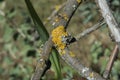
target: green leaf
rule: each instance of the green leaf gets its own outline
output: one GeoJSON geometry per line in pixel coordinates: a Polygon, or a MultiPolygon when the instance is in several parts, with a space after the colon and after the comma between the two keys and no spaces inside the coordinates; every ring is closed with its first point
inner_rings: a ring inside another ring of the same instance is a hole
{"type": "Polygon", "coordinates": [[[53,63],[52,66],[54,69],[56,73],[56,75],[55,73],[56,78],[61,79],[61,67],[60,69],[61,65],[60,67],[59,55],[56,49],[53,49],[52,51],[52,55],[50,57],[51,62],[53,63]]]}
{"type": "Polygon", "coordinates": [[[41,20],[37,14],[30,1],[31,0],[25,0],[27,7],[32,18],[36,28],[41,37],[42,41],[45,43],[46,40],[47,42],[49,35],[49,34],[46,29],[41,20]]]}
{"type": "MultiPolygon", "coordinates": [[[[34,23],[37,30],[40,36],[43,43],[44,43],[48,40],[49,36],[49,34],[46,29],[42,22],[37,14],[30,1],[31,0],[25,0],[25,2],[27,6],[29,11],[34,23]]],[[[60,65],[59,61],[60,63],[59,58],[58,52],[54,49],[53,48],[52,53],[50,57],[52,57],[50,59],[52,63],[53,66],[54,64],[54,69],[57,75],[56,75],[59,80],[61,78],[60,74],[61,76],[61,70],[60,65]]]]}

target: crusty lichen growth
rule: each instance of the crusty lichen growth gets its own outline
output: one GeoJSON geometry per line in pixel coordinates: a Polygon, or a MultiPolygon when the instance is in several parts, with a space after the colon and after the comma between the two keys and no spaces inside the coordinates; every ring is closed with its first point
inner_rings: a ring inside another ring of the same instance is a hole
{"type": "Polygon", "coordinates": [[[89,76],[86,78],[89,80],[96,80],[94,77],[94,73],[92,71],[89,76]]]}
{"type": "Polygon", "coordinates": [[[82,2],[80,1],[82,0],[77,0],[78,3],[82,2]]]}
{"type": "MultiPolygon", "coordinates": [[[[67,44],[66,45],[65,41],[63,41],[66,36],[68,36],[68,34],[65,30],[64,26],[59,26],[53,30],[52,33],[52,40],[60,53],[60,55],[62,55],[66,53],[65,50],[65,48],[67,44]]],[[[71,57],[75,57],[75,54],[74,53],[70,51],[69,54],[71,57]]]]}
{"type": "Polygon", "coordinates": [[[68,16],[66,15],[68,14],[63,14],[63,18],[67,21],[69,20],[68,16]]]}
{"type": "Polygon", "coordinates": [[[70,51],[69,53],[71,57],[75,57],[75,54],[74,53],[70,51]]]}
{"type": "Polygon", "coordinates": [[[52,31],[52,40],[57,48],[59,50],[61,54],[65,52],[63,50],[65,49],[66,45],[67,44],[62,42],[62,38],[65,36],[68,36],[68,34],[65,30],[64,26],[59,26],[52,31]]]}
{"type": "Polygon", "coordinates": [[[58,10],[60,9],[61,5],[56,5],[55,8],[55,10],[59,11],[58,10]]]}
{"type": "Polygon", "coordinates": [[[95,77],[94,76],[94,73],[92,71],[89,76],[91,78],[95,77]]]}
{"type": "Polygon", "coordinates": [[[59,22],[61,20],[58,18],[59,17],[55,18],[55,22],[59,22]]]}

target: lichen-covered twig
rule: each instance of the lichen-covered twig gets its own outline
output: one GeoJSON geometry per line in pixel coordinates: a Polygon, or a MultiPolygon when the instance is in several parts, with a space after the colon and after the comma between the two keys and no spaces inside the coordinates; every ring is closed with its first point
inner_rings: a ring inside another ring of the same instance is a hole
{"type": "Polygon", "coordinates": [[[106,80],[104,79],[98,74],[94,72],[90,69],[87,67],[86,67],[80,63],[80,61],[76,58],[74,53],[68,50],[66,41],[65,41],[67,36],[69,36],[67,32],[66,33],[66,28],[70,20],[74,13],[81,1],[82,0],[68,0],[66,3],[64,8],[61,13],[60,13],[56,16],[54,21],[53,24],[53,25],[55,28],[52,32],[52,34],[48,41],[46,43],[43,49],[43,51],[41,55],[41,58],[38,63],[36,67],[35,73],[34,74],[32,78],[32,80],[39,80],[41,78],[42,74],[43,73],[46,66],[45,61],[47,61],[49,56],[50,51],[53,44],[54,42],[54,44],[61,56],[63,60],[64,60],[84,77],[88,79],[89,80],[106,80]]]}
{"type": "Polygon", "coordinates": [[[66,28],[69,23],[69,22],[71,19],[74,13],[78,7],[81,1],[82,0],[67,0],[67,3],[66,1],[64,8],[60,11],[62,12],[60,12],[56,15],[54,20],[52,24],[54,26],[52,27],[57,27],[61,25],[65,27],[66,28]]]}
{"type": "Polygon", "coordinates": [[[54,18],[61,10],[65,5],[65,3],[63,3],[63,4],[59,6],[56,8],[55,9],[47,19],[44,23],[45,24],[50,21],[51,22],[54,18]]]}
{"type": "Polygon", "coordinates": [[[82,64],[73,52],[68,49],[67,44],[65,40],[67,40],[64,38],[68,36],[68,33],[66,32],[64,27],[62,26],[60,26],[56,28],[52,31],[52,40],[55,45],[57,49],[60,54],[60,55],[64,61],[70,65],[72,67],[81,75],[89,80],[106,80],[97,73],[91,70],[90,68],[86,67],[83,65],[82,64]]]}
{"type": "Polygon", "coordinates": [[[41,56],[37,63],[35,71],[32,77],[31,76],[31,80],[40,80],[40,78],[41,78],[44,71],[46,67],[47,67],[46,62],[48,59],[51,51],[52,45],[53,47],[53,42],[51,40],[51,36],[45,44],[43,50],[41,54],[41,56]]]}
{"type": "Polygon", "coordinates": [[[66,48],[64,49],[65,53],[66,54],[62,54],[61,56],[63,60],[67,63],[73,68],[83,77],[89,80],[106,80],[101,76],[99,76],[101,75],[95,72],[89,68],[84,66],[80,61],[81,60],[77,59],[74,53],[68,50],[68,48],[66,48]]]}
{"type": "Polygon", "coordinates": [[[86,67],[83,65],[82,64],[73,52],[69,50],[67,46],[66,39],[65,38],[70,35],[65,31],[65,30],[64,26],[59,26],[53,30],[52,33],[52,40],[54,43],[57,49],[60,54],[60,55],[64,61],[70,65],[72,67],[81,75],[89,80],[106,80],[97,73],[91,70],[90,68],[86,67]]]}
{"type": "MultiPolygon", "coordinates": [[[[53,26],[56,27],[61,26],[59,25],[66,27],[74,13],[79,5],[81,1],[82,0],[67,0],[67,1],[64,8],[62,12],[58,14],[53,22],[53,26]]],[[[39,80],[41,78],[44,71],[47,65],[46,65],[45,61],[47,61],[49,57],[50,52],[53,45],[52,39],[51,36],[44,46],[43,51],[39,60],[38,59],[38,63],[37,63],[35,71],[32,77],[31,76],[31,80],[39,80]]]]}
{"type": "Polygon", "coordinates": [[[120,48],[120,30],[119,26],[114,17],[112,14],[112,13],[108,5],[106,0],[96,0],[96,4],[97,2],[99,9],[100,7],[100,13],[101,11],[102,15],[104,18],[106,22],[107,23],[110,30],[115,39],[116,43],[118,43],[119,50],[120,48]]]}
{"type": "Polygon", "coordinates": [[[110,73],[114,62],[116,57],[118,54],[118,45],[116,45],[112,52],[112,53],[109,59],[108,63],[104,72],[103,75],[104,78],[108,79],[110,73]]]}

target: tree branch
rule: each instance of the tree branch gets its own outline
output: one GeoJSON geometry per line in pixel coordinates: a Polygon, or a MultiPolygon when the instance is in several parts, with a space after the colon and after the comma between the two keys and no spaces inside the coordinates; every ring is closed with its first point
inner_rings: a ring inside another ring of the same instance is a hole
{"type": "Polygon", "coordinates": [[[67,63],[74,69],[83,77],[89,80],[106,80],[104,78],[97,73],[93,71],[89,68],[84,66],[75,55],[74,53],[68,50],[68,48],[65,48],[65,54],[62,54],[61,56],[63,60],[67,63]]]}
{"type": "Polygon", "coordinates": [[[47,66],[46,61],[48,60],[51,50],[51,49],[53,45],[53,41],[52,43],[51,37],[50,37],[47,42],[46,42],[44,46],[43,51],[41,54],[40,58],[37,63],[35,71],[32,77],[31,76],[31,80],[40,80],[40,78],[41,78],[43,73],[47,66]]]}
{"type": "MultiPolygon", "coordinates": [[[[106,80],[98,74],[99,73],[94,72],[90,69],[87,67],[86,67],[80,63],[80,62],[75,56],[73,52],[72,54],[72,52],[68,50],[67,45],[63,51],[64,54],[61,54],[62,59],[66,61],[66,63],[67,63],[71,66],[77,71],[78,71],[78,73],[89,80],[106,80]]],[[[66,28],[69,22],[75,11],[80,3],[78,2],[81,0],[68,0],[65,5],[64,9],[63,9],[62,13],[60,13],[56,16],[54,21],[53,24],[54,27],[57,27],[62,25],[63,26],[66,28]]],[[[35,73],[34,74],[32,78],[32,80],[39,80],[41,77],[43,72],[44,72],[46,65],[45,61],[47,61],[49,57],[50,54],[49,54],[51,50],[52,45],[53,46],[52,38],[51,36],[44,46],[43,51],[36,67],[35,73]]],[[[92,28],[85,32],[83,33],[87,34],[96,29],[98,28],[95,27],[93,28],[92,28]]],[[[102,25],[104,23],[100,23],[96,26],[98,27],[98,25],[102,25]]],[[[59,52],[60,54],[61,52],[61,51],[57,49],[59,52]]]]}
{"type": "Polygon", "coordinates": [[[107,23],[110,30],[115,39],[115,40],[118,45],[118,46],[120,50],[120,30],[119,26],[114,17],[112,14],[112,13],[108,5],[106,0],[96,0],[96,4],[97,2],[99,9],[100,7],[100,13],[101,11],[102,15],[104,18],[106,22],[107,23]]]}
{"type": "MultiPolygon", "coordinates": [[[[60,26],[61,25],[65,27],[66,27],[74,13],[79,5],[81,0],[67,0],[67,1],[64,8],[62,13],[59,13],[59,15],[57,15],[53,23],[53,26],[56,27],[60,26]]],[[[50,37],[44,46],[43,51],[39,60],[38,59],[38,63],[37,63],[35,71],[32,77],[31,76],[31,80],[39,80],[41,78],[44,71],[47,65],[46,65],[45,61],[47,61],[49,57],[51,49],[53,45],[52,38],[50,37]]]]}
{"type": "Polygon", "coordinates": [[[69,22],[71,19],[74,13],[78,7],[81,1],[82,0],[67,0],[67,3],[66,1],[64,8],[60,11],[62,12],[59,12],[55,18],[55,20],[53,22],[53,27],[57,27],[61,25],[65,27],[66,28],[69,23],[69,22]]]}

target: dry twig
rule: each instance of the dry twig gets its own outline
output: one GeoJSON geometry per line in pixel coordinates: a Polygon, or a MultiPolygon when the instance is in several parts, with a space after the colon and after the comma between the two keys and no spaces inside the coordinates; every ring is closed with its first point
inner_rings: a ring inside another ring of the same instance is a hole
{"type": "Polygon", "coordinates": [[[116,57],[118,54],[118,45],[116,45],[112,52],[111,57],[110,55],[109,61],[103,74],[103,77],[107,79],[108,78],[112,68],[114,62],[116,57]]]}
{"type": "Polygon", "coordinates": [[[111,56],[105,71],[103,75],[103,77],[107,79],[110,73],[114,60],[114,59],[117,54],[117,49],[118,47],[120,51],[120,30],[119,26],[114,17],[112,14],[112,13],[108,5],[106,0],[96,0],[96,4],[97,2],[99,9],[100,7],[100,12],[101,12],[103,17],[104,17],[105,20],[108,25],[108,27],[110,30],[117,44],[111,56]]]}
{"type": "Polygon", "coordinates": [[[100,7],[100,12],[101,12],[103,17],[104,17],[105,20],[108,25],[108,27],[110,30],[115,39],[115,40],[118,45],[118,46],[120,50],[120,30],[119,26],[114,17],[112,14],[112,13],[108,5],[106,0],[96,0],[96,4],[97,2],[99,9],[100,7]]]}
{"type": "Polygon", "coordinates": [[[104,23],[105,25],[105,21],[103,19],[96,24],[89,28],[85,30],[81,33],[76,35],[75,38],[77,40],[81,39],[82,38],[88,34],[89,34],[94,31],[101,27],[104,23]]]}

